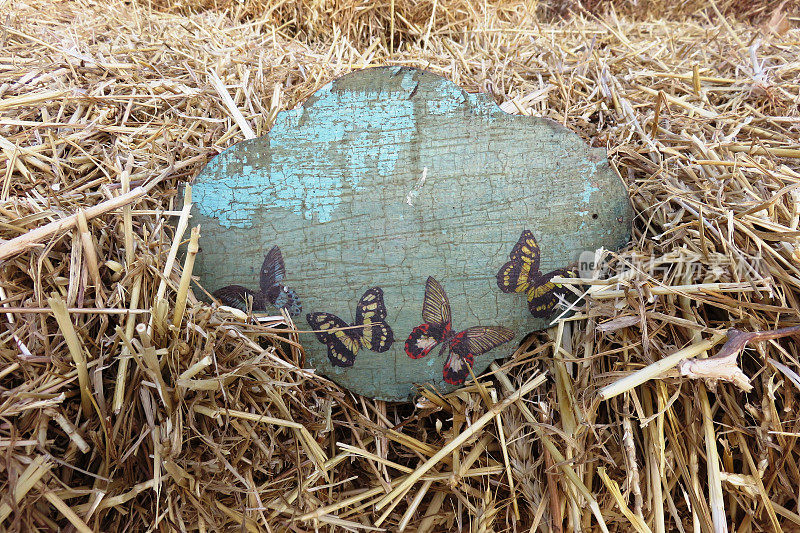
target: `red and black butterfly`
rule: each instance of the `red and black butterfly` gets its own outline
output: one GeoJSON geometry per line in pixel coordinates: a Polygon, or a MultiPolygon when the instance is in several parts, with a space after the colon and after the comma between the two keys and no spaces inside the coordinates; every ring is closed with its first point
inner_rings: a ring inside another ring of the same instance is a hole
{"type": "Polygon", "coordinates": [[[540,250],[537,242],[531,230],[524,230],[509,255],[510,261],[506,262],[496,275],[497,284],[501,291],[508,293],[526,293],[530,312],[534,317],[545,318],[551,315],[560,298],[566,295],[568,290],[565,286],[552,281],[552,277],[575,277],[576,273],[569,269],[557,269],[543,275],[539,270],[540,260],[540,250]]]}
{"type": "Polygon", "coordinates": [[[260,289],[255,291],[239,285],[231,285],[223,287],[214,292],[213,296],[217,298],[225,305],[238,308],[246,312],[249,300],[253,311],[266,311],[267,303],[279,309],[285,308],[291,316],[298,316],[302,310],[300,299],[294,290],[282,284],[285,274],[285,267],[282,255],[278,246],[274,246],[266,255],[260,271],[260,289]]]}
{"type": "Polygon", "coordinates": [[[409,357],[416,359],[427,356],[434,347],[441,344],[439,356],[447,355],[443,369],[444,380],[451,385],[459,385],[464,383],[474,362],[474,357],[485,353],[513,339],[514,335],[512,330],[499,326],[488,327],[480,326],[471,327],[458,333],[453,331],[451,321],[451,308],[446,294],[440,283],[430,276],[427,280],[422,313],[424,323],[414,328],[405,343],[405,351],[409,357]]]}
{"type": "Polygon", "coordinates": [[[384,302],[382,289],[378,287],[372,287],[366,291],[359,301],[357,306],[354,326],[364,326],[350,329],[340,329],[351,327],[344,320],[333,314],[324,312],[315,312],[307,314],[307,321],[314,330],[317,337],[320,342],[327,345],[328,351],[328,358],[333,366],[346,367],[353,366],[359,349],[364,348],[380,353],[387,351],[394,341],[393,333],[390,327],[385,322],[387,311],[384,302]]]}

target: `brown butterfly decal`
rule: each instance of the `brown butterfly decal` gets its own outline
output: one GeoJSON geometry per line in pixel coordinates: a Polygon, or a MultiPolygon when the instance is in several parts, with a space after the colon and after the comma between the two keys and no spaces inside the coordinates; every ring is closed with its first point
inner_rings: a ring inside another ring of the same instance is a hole
{"type": "Polygon", "coordinates": [[[433,276],[427,279],[422,312],[424,323],[414,328],[405,343],[405,351],[409,357],[416,359],[427,356],[437,345],[441,345],[439,356],[447,355],[443,368],[443,377],[446,382],[453,385],[460,385],[464,383],[474,362],[474,357],[485,353],[513,339],[514,335],[512,330],[499,326],[474,326],[457,333],[452,329],[451,310],[448,298],[441,284],[433,276]]]}
{"type": "Polygon", "coordinates": [[[231,285],[223,287],[214,292],[213,296],[220,300],[223,304],[246,311],[248,307],[248,301],[252,301],[252,311],[266,311],[268,304],[279,309],[285,308],[291,317],[299,316],[302,311],[302,306],[298,295],[294,290],[282,284],[285,274],[285,267],[283,258],[279,247],[275,245],[266,255],[260,271],[260,287],[258,291],[254,291],[239,285],[231,285]]]}

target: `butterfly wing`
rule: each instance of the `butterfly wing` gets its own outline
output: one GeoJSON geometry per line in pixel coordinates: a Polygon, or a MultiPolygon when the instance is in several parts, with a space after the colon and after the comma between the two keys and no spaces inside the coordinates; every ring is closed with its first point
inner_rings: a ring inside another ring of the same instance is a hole
{"type": "Polygon", "coordinates": [[[451,338],[449,354],[443,369],[443,377],[447,383],[455,385],[463,384],[469,374],[469,370],[473,365],[475,356],[483,354],[513,339],[514,335],[513,331],[507,328],[498,326],[490,327],[475,326],[461,332],[451,338]]]}
{"type": "Polygon", "coordinates": [[[360,345],[365,348],[380,353],[387,351],[394,341],[392,329],[385,323],[387,312],[384,302],[382,289],[378,287],[372,287],[365,292],[357,305],[355,325],[365,325],[363,329],[352,331],[357,338],[360,345]]]}
{"type": "Polygon", "coordinates": [[[541,318],[545,318],[551,315],[560,298],[567,294],[568,290],[564,285],[555,283],[551,281],[553,277],[575,277],[576,273],[572,270],[564,269],[558,269],[538,277],[530,286],[527,292],[528,305],[531,313],[534,317],[541,318]]]}
{"type": "Polygon", "coordinates": [[[423,320],[427,323],[440,326],[448,326],[451,322],[451,310],[448,298],[441,284],[434,277],[427,277],[422,313],[423,320]]]}
{"type": "Polygon", "coordinates": [[[530,230],[524,230],[509,255],[510,261],[506,262],[496,275],[497,284],[501,291],[506,293],[521,292],[527,292],[532,280],[539,276],[540,250],[537,241],[530,230]]]}
{"type": "Polygon", "coordinates": [[[293,289],[279,284],[280,285],[273,285],[267,293],[267,298],[272,305],[280,309],[285,308],[290,315],[294,317],[300,315],[302,311],[302,306],[298,295],[293,289]]]}
{"type": "Polygon", "coordinates": [[[472,366],[474,361],[473,355],[468,353],[461,355],[450,349],[447,359],[444,364],[443,371],[444,381],[452,385],[462,385],[469,375],[469,370],[472,366]]]}
{"type": "Polygon", "coordinates": [[[532,232],[526,229],[522,231],[520,237],[509,255],[510,260],[529,260],[533,262],[533,269],[538,271],[539,265],[539,249],[538,244],[532,232]]]}
{"type": "Polygon", "coordinates": [[[280,284],[285,277],[285,266],[279,246],[273,246],[266,255],[260,271],[260,285],[261,289],[264,293],[268,293],[273,286],[280,284]]]}
{"type": "MultiPolygon", "coordinates": [[[[451,341],[451,348],[456,351],[460,351],[465,349],[473,355],[481,355],[497,347],[510,341],[514,338],[514,333],[511,329],[500,326],[483,327],[485,326],[475,326],[468,329],[459,334],[465,339],[466,343],[461,344],[467,348],[459,347],[454,347],[451,341]]],[[[455,341],[458,335],[452,340],[455,341]]]]}
{"type": "Polygon", "coordinates": [[[274,306],[279,309],[286,309],[289,314],[294,317],[299,316],[302,311],[302,307],[299,296],[293,289],[285,286],[281,283],[285,277],[285,265],[279,246],[273,246],[266,255],[260,271],[260,284],[262,292],[266,295],[268,301],[274,306]]]}
{"type": "Polygon", "coordinates": [[[315,335],[320,342],[327,345],[328,351],[328,358],[333,366],[350,367],[354,364],[359,347],[359,343],[352,335],[350,330],[329,331],[348,327],[347,323],[337,316],[330,313],[320,312],[306,314],[307,323],[315,330],[315,335]]]}
{"type": "Polygon", "coordinates": [[[414,328],[405,343],[405,350],[408,356],[414,359],[418,359],[427,356],[432,349],[444,340],[445,336],[445,329],[435,324],[425,323],[414,328]]]}
{"type": "Polygon", "coordinates": [[[246,312],[251,301],[253,311],[262,311],[266,310],[266,299],[264,294],[260,292],[255,292],[245,287],[238,285],[230,285],[221,288],[213,292],[213,296],[219,300],[224,305],[236,308],[246,312]]]}
{"type": "Polygon", "coordinates": [[[356,324],[364,324],[370,322],[380,322],[386,320],[387,312],[383,298],[383,290],[379,287],[371,287],[362,296],[357,305],[356,312],[356,324]]]}
{"type": "Polygon", "coordinates": [[[424,323],[413,329],[405,343],[405,350],[408,356],[415,359],[427,356],[431,350],[445,339],[451,328],[451,308],[446,294],[440,283],[433,276],[427,279],[422,312],[424,323]]]}

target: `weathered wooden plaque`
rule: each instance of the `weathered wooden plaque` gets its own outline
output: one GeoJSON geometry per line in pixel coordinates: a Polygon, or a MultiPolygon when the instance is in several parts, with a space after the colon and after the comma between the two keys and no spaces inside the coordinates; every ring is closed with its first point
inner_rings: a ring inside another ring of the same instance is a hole
{"type": "Polygon", "coordinates": [[[618,247],[628,241],[632,214],[625,188],[609,167],[603,150],[589,148],[577,135],[550,120],[504,114],[486,94],[468,94],[444,78],[419,70],[401,67],[383,67],[354,72],[325,85],[297,109],[280,113],[268,136],[239,143],[212,160],[194,181],[195,222],[202,225],[201,249],[195,268],[204,286],[226,304],[270,312],[285,306],[301,330],[315,330],[303,336],[308,365],[357,393],[387,400],[407,400],[418,386],[431,384],[446,392],[471,379],[469,369],[480,375],[493,359],[510,355],[527,332],[546,327],[560,308],[566,289],[549,281],[554,275],[569,276],[580,252],[618,247]]]}

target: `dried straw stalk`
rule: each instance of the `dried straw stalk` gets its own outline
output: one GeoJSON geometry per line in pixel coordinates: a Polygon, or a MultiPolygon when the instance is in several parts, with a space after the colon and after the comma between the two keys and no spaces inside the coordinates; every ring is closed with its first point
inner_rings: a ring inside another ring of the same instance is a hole
{"type": "Polygon", "coordinates": [[[596,2],[358,2],[208,2],[181,0],[55,3],[33,0],[2,5],[3,41],[0,84],[0,360],[0,528],[14,530],[281,530],[529,531],[787,531],[800,525],[798,425],[800,374],[796,336],[759,337],[729,361],[746,377],[737,384],[697,370],[715,362],[675,366],[686,357],[715,356],[728,328],[749,332],[797,326],[800,300],[800,21],[789,2],[732,0],[671,2],[615,0],[603,14],[596,2]],[[604,254],[595,277],[574,282],[583,299],[550,332],[538,334],[468,387],[445,397],[427,390],[415,406],[370,401],[345,392],[303,365],[303,334],[287,333],[288,317],[268,317],[258,324],[241,313],[202,302],[200,288],[189,284],[193,261],[176,253],[187,237],[192,251],[204,241],[189,217],[190,196],[176,193],[209,159],[236,141],[267,133],[278,111],[294,107],[331,78],[357,68],[387,63],[420,66],[447,77],[471,91],[489,91],[506,112],[554,118],[608,151],[611,162],[629,188],[637,216],[633,242],[625,251],[604,254]]]}

